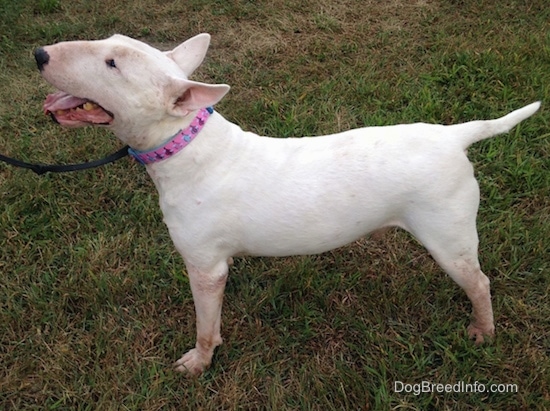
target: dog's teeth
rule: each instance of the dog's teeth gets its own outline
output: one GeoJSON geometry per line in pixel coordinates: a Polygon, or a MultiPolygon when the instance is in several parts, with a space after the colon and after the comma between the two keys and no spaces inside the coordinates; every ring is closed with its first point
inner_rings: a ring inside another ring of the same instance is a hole
{"type": "Polygon", "coordinates": [[[87,102],[83,105],[83,109],[87,111],[89,111],[93,110],[96,106],[97,105],[91,102],[87,102]]]}

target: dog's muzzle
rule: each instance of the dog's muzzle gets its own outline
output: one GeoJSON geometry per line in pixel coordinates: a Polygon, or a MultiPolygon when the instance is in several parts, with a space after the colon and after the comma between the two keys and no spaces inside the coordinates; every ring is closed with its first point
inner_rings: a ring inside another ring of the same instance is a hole
{"type": "Polygon", "coordinates": [[[39,70],[43,72],[44,65],[45,65],[49,62],[49,58],[50,58],[48,54],[44,49],[45,48],[39,47],[41,48],[37,48],[34,52],[34,56],[39,70]]]}

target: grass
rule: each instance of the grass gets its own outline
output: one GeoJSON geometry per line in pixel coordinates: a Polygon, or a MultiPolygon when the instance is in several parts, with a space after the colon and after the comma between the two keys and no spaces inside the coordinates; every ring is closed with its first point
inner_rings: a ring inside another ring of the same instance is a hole
{"type": "Polygon", "coordinates": [[[544,100],[543,110],[507,135],[477,144],[469,151],[483,192],[479,220],[481,264],[492,281],[497,335],[493,342],[477,348],[465,338],[470,306],[463,292],[442,273],[423,249],[404,232],[390,231],[383,239],[367,239],[320,256],[271,259],[237,258],[226,291],[222,334],[226,343],[217,350],[211,369],[198,379],[187,379],[171,371],[170,364],[194,343],[194,312],[187,279],[162,221],[154,188],[141,167],[127,160],[95,170],[71,174],[37,176],[27,171],[0,164],[0,410],[153,410],[168,409],[380,410],[395,409],[424,410],[541,410],[550,408],[549,259],[550,174],[547,103],[550,99],[550,12],[545,1],[457,1],[381,2],[276,0],[271,2],[233,1],[140,2],[0,0],[0,151],[28,161],[63,162],[96,159],[121,145],[106,131],[94,129],[63,130],[41,115],[41,104],[49,88],[36,71],[31,52],[37,46],[63,40],[101,38],[119,31],[167,49],[203,30],[214,35],[209,56],[194,79],[230,84],[233,90],[216,108],[245,129],[276,136],[325,134],[359,126],[421,121],[447,123],[494,117],[535,100],[544,100]],[[453,384],[459,382],[518,384],[518,393],[405,393],[394,390],[394,382],[453,384]]]}

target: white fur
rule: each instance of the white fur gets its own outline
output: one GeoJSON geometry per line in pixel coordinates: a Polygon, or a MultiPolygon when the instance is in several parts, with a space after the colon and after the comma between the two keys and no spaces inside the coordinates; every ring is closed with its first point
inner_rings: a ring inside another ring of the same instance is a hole
{"type": "MultiPolygon", "coordinates": [[[[222,342],[220,334],[220,313],[229,260],[236,255],[278,256],[319,253],[347,244],[379,228],[397,226],[409,231],[422,242],[445,271],[465,290],[473,305],[473,320],[468,333],[480,344],[484,335],[493,336],[494,330],[488,278],[480,270],[477,253],[476,217],[479,201],[479,188],[464,150],[472,143],[507,131],[537,110],[540,104],[534,103],[499,119],[447,126],[418,123],[414,124],[363,128],[321,137],[280,139],[263,137],[244,131],[215,112],[195,140],[181,152],[169,159],[146,167],[159,192],[161,208],[172,239],[185,261],[195,302],[197,319],[197,346],[176,362],[176,370],[198,374],[210,364],[214,348],[222,342]]],[[[143,150],[157,146],[190,122],[199,108],[217,103],[230,88],[225,85],[209,85],[189,81],[188,77],[201,63],[208,48],[209,36],[203,33],[187,41],[172,51],[164,53],[136,40],[117,35],[105,40],[84,42],[67,42],[45,47],[50,59],[41,72],[55,86],[76,96],[93,100],[115,115],[110,127],[120,139],[136,149],[143,150]],[[107,58],[116,60],[116,69],[106,66],[107,58]]]]}

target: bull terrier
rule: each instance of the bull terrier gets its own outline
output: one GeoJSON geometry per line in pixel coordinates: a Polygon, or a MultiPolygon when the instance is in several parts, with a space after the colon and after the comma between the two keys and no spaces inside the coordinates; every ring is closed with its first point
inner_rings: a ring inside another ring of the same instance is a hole
{"type": "Polygon", "coordinates": [[[468,335],[478,343],[495,332],[488,277],[481,270],[478,260],[478,240],[476,218],[480,196],[472,165],[466,155],[467,146],[507,131],[539,110],[540,102],[533,103],[500,118],[453,125],[438,125],[421,123],[361,128],[325,136],[296,138],[271,138],[244,131],[211,108],[230,90],[227,84],[210,85],[189,80],[189,76],[202,63],[210,41],[209,34],[199,34],[166,53],[127,36],[115,35],[104,40],[63,42],[36,49],[35,58],[42,76],[60,91],[48,96],[43,109],[61,125],[76,127],[90,125],[107,127],[122,141],[130,146],[130,154],[143,164],[158,189],[160,206],[172,240],[185,262],[195,306],[197,334],[196,346],[174,363],[175,370],[198,376],[210,365],[215,347],[222,343],[220,331],[222,301],[230,264],[234,256],[283,256],[321,253],[352,242],[378,229],[394,226],[407,230],[423,244],[441,267],[467,294],[473,307],[472,321],[468,329],[468,335]]]}

